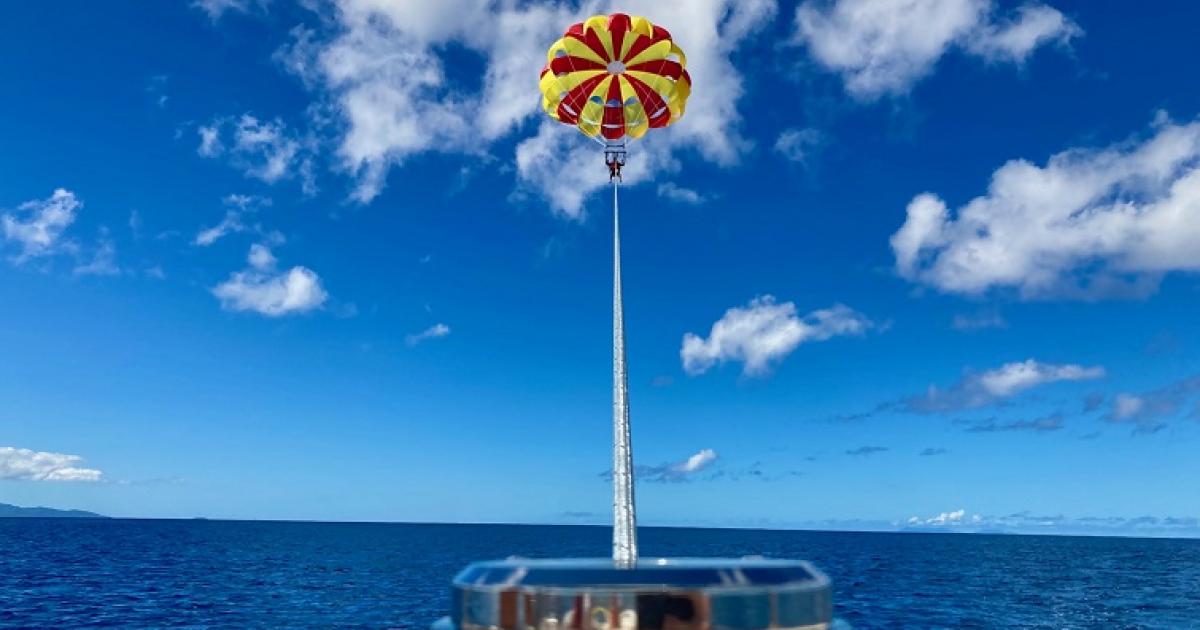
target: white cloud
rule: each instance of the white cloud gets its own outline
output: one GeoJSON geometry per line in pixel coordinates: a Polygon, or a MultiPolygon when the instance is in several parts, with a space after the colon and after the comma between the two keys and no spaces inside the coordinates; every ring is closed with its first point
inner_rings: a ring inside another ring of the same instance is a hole
{"type": "Polygon", "coordinates": [[[13,259],[18,265],[32,258],[57,253],[63,231],[73,223],[82,204],[73,192],[61,188],[55,190],[49,199],[28,201],[18,206],[16,214],[6,213],[0,216],[0,221],[5,239],[15,243],[22,249],[13,259]]]}
{"type": "Polygon", "coordinates": [[[960,523],[964,520],[965,514],[964,508],[950,512],[943,512],[934,517],[928,518],[923,522],[927,525],[943,525],[955,523],[960,523]]]}
{"type": "Polygon", "coordinates": [[[961,381],[945,390],[931,385],[925,394],[908,398],[901,403],[901,408],[907,411],[922,413],[949,412],[980,408],[1014,396],[1033,388],[1058,382],[1093,380],[1105,377],[1105,368],[1098,366],[1087,367],[1074,364],[1047,364],[1030,359],[1022,362],[1013,362],[979,373],[969,374],[961,381]]]}
{"type": "Polygon", "coordinates": [[[716,452],[711,449],[702,449],[684,461],[672,466],[674,471],[684,474],[694,473],[704,469],[714,462],[718,457],[716,452]]]}
{"type": "Polygon", "coordinates": [[[790,128],[784,130],[779,136],[774,146],[774,150],[790,161],[805,164],[811,159],[812,153],[820,147],[823,142],[823,135],[819,130],[812,128],[790,128]]]}
{"type": "Polygon", "coordinates": [[[665,182],[658,185],[657,190],[658,196],[672,202],[693,205],[698,205],[706,201],[706,197],[694,190],[679,186],[673,182],[665,182]]]}
{"type": "Polygon", "coordinates": [[[250,9],[251,0],[193,0],[192,6],[206,13],[210,19],[214,22],[218,21],[224,14],[231,11],[241,13],[245,13],[250,9]]]}
{"type": "Polygon", "coordinates": [[[1115,295],[1143,295],[1154,290],[1163,274],[1173,271],[1200,272],[1200,170],[1200,123],[1177,125],[1160,116],[1153,136],[1143,141],[1123,143],[1103,149],[1072,149],[1053,156],[1043,168],[1024,160],[1011,160],[994,173],[987,192],[952,213],[945,202],[933,193],[921,193],[908,204],[906,222],[890,239],[900,276],[945,292],[978,295],[995,288],[1013,288],[1026,298],[1051,297],[1094,298],[1115,295]]]}
{"type": "Polygon", "coordinates": [[[1106,371],[1100,366],[1086,367],[1070,364],[1062,365],[1046,364],[1030,359],[1023,362],[1008,363],[998,368],[984,372],[977,377],[977,381],[984,391],[997,398],[1008,397],[1036,386],[1061,381],[1075,381],[1102,378],[1106,371]]]}
{"type": "Polygon", "coordinates": [[[996,22],[994,0],[837,0],[831,3],[808,0],[797,7],[795,40],[806,46],[813,59],[823,68],[841,75],[847,91],[857,98],[864,100],[905,93],[919,80],[932,72],[939,60],[952,49],[959,49],[992,62],[1023,62],[1036,48],[1049,43],[1066,43],[1083,33],[1079,27],[1055,9],[1035,2],[1022,7],[1011,17],[996,22]]]}
{"type": "Polygon", "coordinates": [[[243,171],[246,176],[271,184],[286,179],[298,178],[306,195],[316,193],[313,159],[315,141],[310,138],[303,138],[291,131],[282,120],[261,120],[248,113],[235,119],[227,118],[216,118],[208,125],[199,127],[200,144],[196,152],[203,157],[214,158],[227,153],[233,166],[243,171]],[[228,142],[222,142],[222,136],[228,136],[228,142]]]}
{"type": "MultiPolygon", "coordinates": [[[[426,3],[371,0],[336,0],[331,18],[338,31],[327,41],[306,30],[297,30],[295,44],[277,56],[284,66],[302,77],[346,124],[338,150],[341,166],[359,180],[353,198],[367,203],[382,191],[389,169],[417,154],[431,152],[484,155],[492,144],[532,118],[542,118],[534,85],[549,45],[572,23],[594,13],[618,10],[641,14],[666,25],[688,54],[689,72],[702,88],[691,96],[687,116],[670,130],[656,130],[653,141],[638,144],[631,156],[628,183],[651,180],[653,169],[673,170],[672,149],[687,148],[718,164],[733,164],[749,144],[736,132],[740,121],[736,105],[743,91],[741,75],[728,58],[746,36],[769,21],[775,10],[775,0],[639,0],[613,8],[606,2],[548,5],[499,0],[452,0],[426,3]],[[457,82],[456,71],[447,68],[447,50],[459,46],[482,56],[483,80],[478,88],[457,82]]],[[[517,149],[518,175],[523,185],[545,196],[557,212],[569,217],[581,217],[584,197],[607,184],[607,175],[596,146],[569,127],[544,119],[534,137],[524,140],[517,149]]]]}
{"type": "Polygon", "coordinates": [[[220,140],[220,130],[219,125],[215,121],[213,125],[199,126],[197,130],[200,139],[200,143],[197,149],[197,153],[203,157],[215,157],[219,155],[223,152],[224,148],[220,140]]]}
{"type": "Polygon", "coordinates": [[[0,480],[45,481],[74,481],[93,482],[101,480],[102,472],[98,470],[80,467],[84,459],[80,456],[49,452],[39,452],[28,449],[9,447],[0,447],[0,480]]]}
{"type": "Polygon", "coordinates": [[[250,249],[248,257],[249,268],[232,274],[229,279],[213,288],[212,292],[221,302],[223,308],[233,311],[249,311],[272,317],[305,312],[321,307],[328,297],[316,273],[304,266],[295,266],[285,271],[277,271],[275,257],[265,245],[255,244],[250,249]]]}
{"type": "Polygon", "coordinates": [[[359,180],[353,197],[365,203],[382,191],[389,168],[415,154],[430,151],[483,154],[490,142],[507,133],[537,109],[536,74],[544,63],[545,49],[571,20],[574,13],[563,8],[532,5],[521,6],[509,1],[455,0],[432,3],[339,0],[333,4],[338,33],[330,41],[317,41],[311,32],[298,30],[296,44],[279,56],[286,67],[301,74],[309,85],[321,90],[347,125],[338,151],[342,166],[359,180]],[[485,70],[481,89],[476,93],[452,82],[446,71],[445,52],[448,44],[458,44],[485,57],[485,70]]]}
{"type": "Polygon", "coordinates": [[[746,307],[732,307],[712,327],[707,340],[692,333],[685,333],[680,353],[684,370],[692,375],[704,373],[716,364],[728,361],[743,362],[743,373],[750,376],[764,374],[776,363],[803,343],[827,340],[836,336],[861,335],[873,326],[872,322],[860,313],[840,304],[799,317],[793,302],[776,303],[774,296],[766,295],[752,299],[746,307]]]}
{"type": "MultiPolygon", "coordinates": [[[[701,473],[711,468],[718,459],[718,454],[714,449],[704,448],[681,461],[654,465],[635,465],[634,476],[636,481],[651,483],[680,483],[693,481],[697,479],[701,473]]],[[[719,472],[715,475],[711,475],[705,478],[711,481],[723,474],[719,472]]],[[[607,478],[611,478],[611,470],[601,475],[607,478]]],[[[756,474],[761,478],[761,470],[756,474]]]]}
{"type": "Polygon", "coordinates": [[[1122,421],[1132,418],[1144,409],[1145,405],[1145,401],[1140,397],[1126,393],[1122,393],[1115,397],[1111,414],[1114,420],[1122,421]]]}
{"type": "Polygon", "coordinates": [[[1068,44],[1071,39],[1083,35],[1082,29],[1059,11],[1049,6],[1031,3],[1019,8],[1015,17],[1000,23],[995,22],[981,25],[977,31],[964,42],[967,50],[994,62],[998,61],[1021,63],[1038,47],[1049,43],[1068,44]]]}
{"type": "Polygon", "coordinates": [[[996,531],[1040,534],[1129,536],[1195,536],[1200,527],[1200,521],[1194,517],[1155,517],[1151,516],[1129,517],[1068,517],[1061,514],[1036,514],[1027,510],[1005,515],[968,514],[965,510],[960,509],[925,518],[915,516],[893,524],[902,528],[970,532],[996,531]]]}
{"type": "MultiPolygon", "coordinates": [[[[1114,397],[1111,407],[1105,418],[1108,422],[1131,424],[1135,434],[1146,434],[1155,433],[1166,427],[1166,420],[1181,413],[1186,405],[1200,390],[1200,376],[1192,376],[1160,388],[1139,394],[1121,393],[1114,397]]],[[[1200,413],[1194,417],[1200,420],[1200,413]]]]}
{"type": "Polygon", "coordinates": [[[405,339],[407,345],[412,347],[426,340],[448,336],[451,331],[449,327],[442,323],[438,323],[419,333],[407,335],[405,339]]]}
{"type": "Polygon", "coordinates": [[[106,276],[117,275],[122,272],[116,263],[116,250],[115,245],[110,237],[103,234],[90,260],[74,267],[73,271],[74,275],[93,275],[106,276]]]}
{"type": "Polygon", "coordinates": [[[224,217],[219,223],[211,227],[202,229],[194,238],[193,243],[198,246],[210,246],[228,234],[244,232],[250,229],[243,220],[245,215],[255,212],[258,208],[272,204],[270,199],[249,195],[229,194],[222,201],[227,209],[224,217]]]}
{"type": "Polygon", "coordinates": [[[234,232],[240,232],[246,230],[245,226],[241,222],[240,213],[233,210],[227,210],[225,217],[215,226],[201,230],[196,236],[193,243],[199,246],[207,246],[211,245],[227,234],[234,232]]]}

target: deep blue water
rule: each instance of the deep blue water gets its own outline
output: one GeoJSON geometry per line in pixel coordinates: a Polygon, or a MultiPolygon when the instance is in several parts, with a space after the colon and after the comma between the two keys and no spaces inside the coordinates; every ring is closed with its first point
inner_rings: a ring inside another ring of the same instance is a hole
{"type": "MultiPolygon", "coordinates": [[[[606,556],[611,531],[601,527],[39,519],[0,519],[0,626],[66,627],[97,624],[144,627],[181,626],[340,626],[426,628],[448,607],[447,582],[468,561],[507,556],[606,556]]],[[[811,559],[834,580],[837,614],[856,628],[1014,628],[1200,628],[1200,541],[1190,540],[641,528],[638,536],[643,555],[767,556],[811,559]]]]}

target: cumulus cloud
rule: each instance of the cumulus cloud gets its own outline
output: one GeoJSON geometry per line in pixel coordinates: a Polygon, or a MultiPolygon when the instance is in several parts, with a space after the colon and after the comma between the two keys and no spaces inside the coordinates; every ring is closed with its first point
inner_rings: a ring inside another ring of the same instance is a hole
{"type": "Polygon", "coordinates": [[[1166,427],[1166,420],[1181,413],[1186,405],[1200,390],[1200,375],[1180,380],[1164,387],[1138,394],[1120,393],[1113,398],[1105,418],[1110,423],[1132,425],[1134,434],[1146,434],[1158,432],[1166,427]]]}
{"type": "Polygon", "coordinates": [[[812,312],[802,317],[798,316],[795,304],[791,302],[777,303],[772,295],[753,298],[746,307],[732,307],[713,325],[706,339],[690,332],[684,335],[680,354],[685,372],[694,375],[701,374],[720,363],[735,361],[743,363],[743,374],[750,376],[765,374],[775,364],[802,344],[827,340],[837,336],[850,336],[861,335],[874,326],[873,322],[859,312],[840,304],[812,312]]]}
{"type": "Polygon", "coordinates": [[[1152,137],[1099,149],[1073,149],[1052,156],[1044,167],[1022,160],[1012,160],[993,173],[988,192],[953,212],[937,194],[922,193],[909,202],[905,224],[890,238],[898,272],[903,278],[951,293],[978,295],[993,289],[1014,289],[1025,298],[1052,297],[1094,298],[1115,295],[1144,295],[1155,290],[1162,275],[1173,271],[1200,272],[1200,121],[1180,126],[1160,115],[1152,137]]]}
{"type": "Polygon", "coordinates": [[[961,509],[949,512],[943,512],[935,516],[922,519],[922,518],[915,516],[910,517],[905,523],[909,526],[925,526],[940,527],[957,525],[969,520],[964,509],[961,509]]]}
{"type": "MultiPolygon", "coordinates": [[[[717,453],[712,449],[703,449],[680,461],[652,466],[641,465],[635,466],[634,474],[637,481],[653,483],[678,483],[696,480],[698,474],[709,469],[718,459],[717,453]]],[[[612,470],[602,473],[602,477],[611,478],[612,470]]]]}
{"type": "Polygon", "coordinates": [[[6,212],[0,216],[0,222],[5,240],[18,246],[20,250],[12,259],[14,263],[21,264],[33,258],[57,253],[60,249],[63,233],[75,220],[82,205],[73,192],[59,188],[47,199],[27,201],[18,206],[15,213],[6,212]]]}
{"type": "MultiPolygon", "coordinates": [[[[627,173],[627,184],[650,180],[653,170],[674,170],[673,149],[688,148],[719,164],[733,164],[749,144],[736,132],[740,121],[736,105],[743,92],[741,75],[728,59],[748,34],[767,23],[775,11],[775,0],[637,0],[617,6],[595,1],[549,5],[500,0],[452,0],[426,3],[367,0],[336,0],[327,19],[333,26],[331,35],[298,28],[294,43],[276,56],[284,66],[299,75],[343,124],[337,152],[341,168],[357,178],[353,198],[367,203],[382,191],[389,170],[420,153],[442,152],[483,156],[494,143],[541,114],[537,97],[529,92],[549,45],[570,24],[594,13],[618,10],[642,14],[653,20],[664,19],[688,54],[689,73],[705,87],[693,93],[686,118],[671,129],[656,131],[654,141],[637,144],[627,173]],[[462,82],[448,66],[447,52],[458,48],[481,56],[484,76],[479,86],[462,82]]],[[[534,136],[521,142],[516,151],[517,171],[523,187],[540,193],[564,216],[579,218],[585,196],[609,183],[595,146],[572,129],[545,119],[534,136]]]]}
{"type": "Polygon", "coordinates": [[[289,129],[282,120],[262,120],[248,113],[236,118],[217,118],[208,125],[198,127],[200,142],[196,152],[203,157],[213,158],[226,155],[234,167],[242,170],[246,176],[271,184],[286,179],[298,178],[305,194],[315,193],[315,177],[313,161],[315,142],[312,138],[303,138],[289,129]]]}
{"type": "Polygon", "coordinates": [[[450,334],[451,330],[450,327],[443,323],[437,323],[421,332],[413,334],[407,335],[405,339],[406,345],[413,347],[426,340],[444,337],[450,334]]]}
{"type": "Polygon", "coordinates": [[[1105,377],[1105,368],[1098,366],[1085,366],[1074,364],[1049,364],[1029,359],[1022,362],[1013,362],[979,373],[969,374],[956,384],[944,389],[931,385],[924,394],[907,398],[898,404],[901,410],[917,413],[931,413],[950,412],[981,408],[1011,397],[1033,388],[1057,382],[1091,380],[1105,377]]]}
{"type": "Polygon", "coordinates": [[[291,314],[307,312],[322,306],[328,297],[317,274],[304,266],[295,266],[285,271],[277,270],[275,257],[267,246],[255,243],[250,249],[248,257],[249,268],[233,273],[228,279],[211,290],[227,311],[254,312],[270,317],[278,317],[291,314]]]}
{"type": "Polygon", "coordinates": [[[332,4],[335,34],[327,40],[307,30],[298,30],[295,44],[279,55],[284,65],[301,76],[345,123],[338,150],[341,166],[359,180],[352,197],[367,203],[382,191],[388,170],[415,154],[431,151],[482,154],[490,142],[508,132],[537,109],[537,99],[528,92],[544,62],[545,48],[574,15],[568,9],[488,0],[451,0],[444,2],[379,2],[375,0],[338,0],[332,4]],[[478,92],[453,82],[446,70],[446,49],[457,44],[482,55],[485,61],[484,80],[478,92]]]}
{"type": "Polygon", "coordinates": [[[0,480],[35,481],[72,481],[93,482],[102,480],[102,471],[82,467],[83,460],[81,456],[49,452],[40,452],[22,448],[0,447],[0,480]]]}
{"type": "Polygon", "coordinates": [[[1083,33],[1078,26],[1056,9],[1033,1],[1007,17],[998,17],[993,0],[836,0],[832,2],[807,0],[797,7],[795,18],[795,41],[805,46],[815,62],[825,69],[840,75],[847,91],[856,98],[868,101],[887,95],[905,94],[918,81],[931,73],[940,59],[954,49],[992,62],[1022,63],[1037,48],[1051,43],[1066,44],[1083,33]]]}

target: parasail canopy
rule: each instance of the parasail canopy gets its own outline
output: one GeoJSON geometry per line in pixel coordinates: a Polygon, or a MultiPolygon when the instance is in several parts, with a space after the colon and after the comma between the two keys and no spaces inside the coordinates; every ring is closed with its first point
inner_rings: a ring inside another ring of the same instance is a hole
{"type": "Polygon", "coordinates": [[[549,49],[546,66],[541,70],[540,87],[543,97],[543,109],[553,118],[565,124],[575,125],[587,136],[616,140],[626,137],[640,138],[651,128],[666,127],[682,117],[691,88],[684,52],[673,42],[668,31],[643,17],[616,13],[610,15],[598,15],[571,26],[549,49]]]}

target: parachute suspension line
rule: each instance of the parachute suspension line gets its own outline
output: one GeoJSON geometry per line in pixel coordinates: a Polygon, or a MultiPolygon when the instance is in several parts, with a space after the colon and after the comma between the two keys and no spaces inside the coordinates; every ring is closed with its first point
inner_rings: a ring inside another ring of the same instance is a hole
{"type": "Polygon", "coordinates": [[[629,414],[621,277],[618,191],[620,180],[615,178],[612,182],[613,196],[613,250],[614,254],[613,333],[613,416],[614,447],[613,456],[613,561],[618,568],[633,568],[637,563],[636,520],[629,414]]]}

